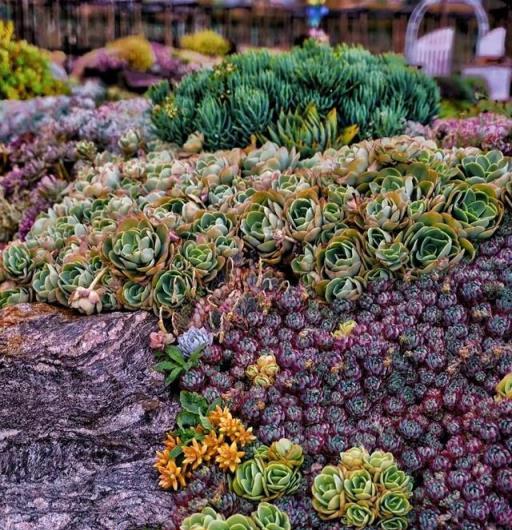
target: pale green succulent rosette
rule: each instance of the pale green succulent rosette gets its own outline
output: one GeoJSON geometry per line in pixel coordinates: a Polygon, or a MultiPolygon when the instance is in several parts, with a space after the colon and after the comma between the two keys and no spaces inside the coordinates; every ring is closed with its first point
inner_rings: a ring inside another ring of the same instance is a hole
{"type": "Polygon", "coordinates": [[[294,149],[289,150],[285,147],[278,147],[275,143],[267,142],[262,147],[251,152],[244,159],[242,165],[244,176],[255,175],[260,175],[267,171],[284,171],[295,168],[299,160],[299,156],[294,149]]]}
{"type": "Polygon", "coordinates": [[[366,282],[362,277],[356,276],[357,277],[339,278],[335,278],[327,282],[321,282],[317,284],[317,293],[321,294],[323,291],[326,301],[331,303],[336,300],[357,300],[364,291],[364,289],[366,282]]]}
{"type": "Polygon", "coordinates": [[[240,229],[244,240],[257,251],[262,260],[270,264],[276,264],[280,262],[283,256],[291,246],[291,242],[287,238],[285,231],[284,214],[283,209],[284,205],[280,196],[275,192],[257,192],[251,198],[251,204],[249,208],[242,218],[240,229]]]}
{"type": "Polygon", "coordinates": [[[143,212],[148,218],[157,222],[158,223],[163,223],[170,229],[174,229],[183,223],[182,216],[183,211],[186,200],[180,197],[161,197],[148,204],[143,207],[143,212]]]}
{"type": "Polygon", "coordinates": [[[401,517],[406,516],[412,509],[406,494],[402,492],[390,491],[383,494],[378,501],[378,510],[382,517],[401,517]]]}
{"type": "Polygon", "coordinates": [[[458,263],[466,253],[471,259],[476,251],[473,245],[466,239],[461,236],[461,225],[449,215],[430,212],[419,217],[416,223],[409,228],[404,236],[404,243],[409,251],[410,257],[409,264],[416,273],[428,273],[434,270],[443,270],[458,263]]]}
{"type": "Polygon", "coordinates": [[[344,486],[348,501],[358,502],[360,501],[371,502],[377,497],[377,489],[369,472],[365,469],[360,469],[358,470],[350,471],[345,477],[344,482],[344,486]]]}
{"type": "Polygon", "coordinates": [[[233,201],[235,194],[235,189],[227,184],[220,184],[209,190],[208,195],[208,202],[212,205],[219,208],[224,208],[229,205],[233,201]]]}
{"type": "Polygon", "coordinates": [[[378,249],[381,245],[390,244],[393,239],[390,233],[383,229],[379,227],[370,227],[366,232],[366,248],[370,256],[374,258],[378,249]]]}
{"type": "Polygon", "coordinates": [[[486,153],[481,153],[475,156],[466,156],[461,161],[461,168],[466,178],[464,179],[470,184],[474,184],[491,183],[502,189],[506,183],[512,178],[512,170],[510,162],[499,150],[493,150],[486,153]]]}
{"type": "Polygon", "coordinates": [[[512,373],[508,373],[500,382],[496,387],[497,397],[498,400],[505,399],[512,399],[512,373]]]}
{"type": "Polygon", "coordinates": [[[406,530],[408,526],[408,521],[406,517],[392,517],[390,518],[384,519],[380,521],[379,528],[383,530],[406,530]]]}
{"type": "Polygon", "coordinates": [[[393,272],[399,271],[401,269],[409,262],[409,252],[405,245],[397,238],[393,242],[387,243],[382,242],[376,250],[375,257],[380,265],[393,272]]]}
{"type": "Polygon", "coordinates": [[[216,251],[218,255],[224,258],[232,258],[242,253],[244,247],[243,242],[239,237],[235,236],[228,235],[226,236],[220,236],[216,238],[214,242],[216,251]]]}
{"type": "Polygon", "coordinates": [[[364,528],[371,525],[375,521],[376,515],[373,509],[368,506],[357,503],[347,503],[343,517],[343,521],[347,526],[351,526],[355,528],[364,528]]]}
{"type": "Polygon", "coordinates": [[[32,301],[32,295],[30,290],[26,288],[20,287],[15,288],[9,288],[0,290],[0,310],[10,305],[15,305],[21,303],[26,303],[32,301]]]}
{"type": "Polygon", "coordinates": [[[367,203],[362,214],[363,222],[363,227],[379,227],[388,232],[403,228],[409,221],[406,215],[408,203],[407,197],[404,192],[398,191],[390,191],[378,195],[367,203]]]}
{"type": "Polygon", "coordinates": [[[277,179],[272,182],[272,189],[273,189],[281,194],[286,197],[302,192],[309,190],[312,184],[307,179],[302,176],[295,174],[286,174],[284,175],[280,175],[277,179]]]}
{"type": "Polygon", "coordinates": [[[48,263],[46,263],[41,266],[36,268],[32,280],[32,289],[34,290],[37,300],[42,302],[53,303],[57,302],[57,295],[59,275],[55,267],[48,263]]]}
{"type": "Polygon", "coordinates": [[[193,293],[194,285],[191,274],[186,271],[182,271],[174,269],[170,269],[157,274],[153,279],[152,286],[154,307],[156,313],[161,307],[164,312],[169,312],[183,305],[193,293]]]}
{"type": "Polygon", "coordinates": [[[35,265],[32,253],[26,243],[12,242],[4,248],[1,255],[2,261],[2,267],[6,277],[21,284],[26,284],[30,283],[35,265]]]}
{"type": "Polygon", "coordinates": [[[313,507],[318,513],[321,518],[327,520],[338,518],[342,516],[345,510],[346,499],[344,487],[344,476],[341,467],[329,465],[324,467],[320,473],[314,479],[312,487],[313,507]]]}
{"type": "Polygon", "coordinates": [[[119,297],[124,308],[132,310],[145,309],[150,309],[152,302],[152,292],[150,284],[138,283],[130,280],[124,283],[120,291],[119,297]]]}
{"type": "Polygon", "coordinates": [[[460,182],[454,188],[447,199],[446,210],[449,213],[461,224],[465,235],[469,239],[474,240],[485,239],[491,236],[498,227],[501,221],[504,211],[503,205],[497,198],[495,189],[492,185],[482,184],[471,185],[464,182],[460,182]]]}
{"type": "Polygon", "coordinates": [[[291,526],[288,514],[280,510],[275,506],[266,502],[261,502],[258,506],[256,511],[252,513],[252,517],[258,529],[265,530],[291,530],[291,526]]]}
{"type": "Polygon", "coordinates": [[[58,281],[58,290],[56,293],[57,300],[63,305],[67,305],[70,297],[77,288],[88,288],[94,280],[95,276],[86,258],[75,258],[71,257],[60,269],[58,281]]]}
{"type": "Polygon", "coordinates": [[[227,530],[256,530],[256,525],[254,521],[250,518],[244,515],[239,514],[235,514],[226,519],[225,523],[225,527],[222,528],[215,523],[214,523],[208,527],[208,530],[227,530]]]}
{"type": "Polygon", "coordinates": [[[366,457],[364,463],[365,468],[370,472],[375,480],[383,472],[387,469],[394,465],[395,461],[392,453],[386,452],[380,450],[376,450],[366,457]]]}
{"type": "Polygon", "coordinates": [[[144,215],[128,217],[119,224],[115,232],[106,238],[103,244],[102,249],[105,260],[112,264],[116,271],[134,281],[142,281],[155,274],[164,267],[169,248],[168,239],[168,229],[163,223],[154,228],[144,215]]]}
{"type": "Polygon", "coordinates": [[[344,470],[349,471],[361,469],[364,465],[365,461],[368,459],[369,455],[364,447],[353,447],[341,453],[340,454],[340,464],[344,470]]]}
{"type": "Polygon", "coordinates": [[[393,273],[387,269],[382,267],[375,267],[365,272],[363,277],[365,282],[368,282],[380,280],[385,280],[383,281],[389,280],[393,278],[393,273]]]}
{"type": "Polygon", "coordinates": [[[409,495],[412,493],[413,485],[411,477],[403,471],[398,468],[395,464],[393,464],[384,469],[379,477],[379,481],[385,490],[393,492],[401,492],[409,495]]]}
{"type": "Polygon", "coordinates": [[[218,237],[232,235],[234,232],[234,224],[232,216],[227,215],[221,212],[208,212],[206,211],[199,215],[201,216],[193,223],[192,228],[193,233],[198,233],[203,234],[210,240],[214,240],[218,237]]]}
{"type": "Polygon", "coordinates": [[[211,524],[216,523],[224,523],[225,519],[222,515],[217,513],[213,508],[209,507],[205,507],[200,513],[196,513],[184,519],[180,527],[181,530],[210,530],[216,527],[211,524]]]}
{"type": "Polygon", "coordinates": [[[194,241],[185,241],[180,250],[181,255],[188,264],[195,277],[205,282],[211,281],[217,274],[224,264],[226,260],[221,256],[217,255],[214,243],[198,243],[194,241]]]}
{"type": "Polygon", "coordinates": [[[271,462],[266,464],[264,470],[264,487],[266,491],[266,500],[275,499],[287,494],[292,494],[298,489],[301,477],[297,470],[294,470],[288,466],[279,462],[271,462]]]}
{"type": "Polygon", "coordinates": [[[344,229],[329,242],[325,248],[320,248],[317,255],[318,266],[321,271],[323,276],[328,279],[352,277],[356,276],[364,272],[365,268],[363,239],[359,232],[353,229],[344,229]]]}
{"type": "Polygon", "coordinates": [[[263,499],[266,497],[264,471],[263,467],[259,464],[257,460],[252,459],[243,462],[237,469],[231,487],[235,494],[252,501],[258,501],[263,499]]]}
{"type": "Polygon", "coordinates": [[[306,274],[310,273],[314,271],[316,267],[316,256],[317,248],[314,246],[308,244],[303,247],[303,254],[300,254],[293,259],[291,263],[291,267],[294,273],[299,277],[306,274]]]}
{"type": "Polygon", "coordinates": [[[315,190],[311,189],[299,193],[285,203],[284,209],[287,229],[289,236],[299,242],[314,242],[318,237],[322,228],[323,219],[322,212],[322,207],[315,190]]]}
{"type": "Polygon", "coordinates": [[[292,442],[286,438],[281,438],[279,441],[273,442],[266,453],[266,458],[270,461],[280,462],[292,468],[299,468],[302,464],[304,460],[304,454],[301,446],[292,442]]]}

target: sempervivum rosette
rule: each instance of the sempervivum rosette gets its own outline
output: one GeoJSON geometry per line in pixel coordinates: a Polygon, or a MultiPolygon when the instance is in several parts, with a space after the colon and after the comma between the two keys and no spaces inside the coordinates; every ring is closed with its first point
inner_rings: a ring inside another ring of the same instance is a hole
{"type": "Polygon", "coordinates": [[[102,246],[103,255],[106,261],[112,265],[114,271],[125,276],[134,281],[140,281],[152,276],[164,267],[169,249],[168,238],[168,228],[163,224],[159,224],[155,228],[143,214],[128,217],[121,221],[113,234],[107,236],[102,246]]]}
{"type": "Polygon", "coordinates": [[[18,287],[10,288],[8,286],[0,288],[0,309],[8,306],[17,304],[30,302],[32,298],[32,294],[30,290],[22,287],[18,287]]]}
{"type": "Polygon", "coordinates": [[[284,212],[283,214],[284,203],[281,197],[277,192],[259,192],[254,194],[251,198],[250,206],[243,216],[241,222],[240,229],[244,240],[257,251],[262,260],[270,264],[278,264],[287,250],[291,247],[291,243],[286,236],[285,231],[284,212]]]}
{"type": "Polygon", "coordinates": [[[306,191],[301,192],[287,200],[285,204],[286,227],[288,235],[292,238],[300,242],[314,242],[318,237],[321,231],[323,222],[322,215],[322,207],[315,189],[311,189],[306,191]]]}
{"type": "Polygon", "coordinates": [[[462,237],[462,226],[448,214],[440,214],[436,212],[430,212],[419,217],[416,223],[407,230],[404,237],[404,243],[410,254],[410,265],[416,273],[426,273],[436,269],[445,269],[458,263],[466,253],[472,259],[476,250],[467,238],[462,237]]]}
{"type": "Polygon", "coordinates": [[[467,238],[472,240],[479,239],[486,239],[492,235],[498,227],[501,221],[504,211],[502,203],[496,198],[496,187],[486,184],[478,184],[472,185],[466,182],[458,182],[452,189],[447,199],[446,210],[449,213],[461,224],[467,238]]]}
{"type": "Polygon", "coordinates": [[[512,177],[512,169],[510,160],[497,150],[493,150],[486,153],[481,153],[474,155],[464,157],[461,161],[461,170],[465,176],[465,180],[470,184],[491,183],[501,189],[512,177]]]}
{"type": "Polygon", "coordinates": [[[288,515],[275,506],[266,502],[260,502],[256,511],[252,513],[252,517],[258,528],[262,530],[292,530],[288,515]]]}
{"type": "Polygon", "coordinates": [[[1,257],[2,261],[1,262],[2,269],[6,277],[21,284],[28,284],[31,280],[34,268],[34,261],[33,254],[29,248],[25,243],[17,242],[12,242],[2,252],[1,257]]]}
{"type": "Polygon", "coordinates": [[[345,525],[357,528],[365,528],[377,522],[380,528],[391,530],[407,528],[407,516],[412,508],[409,500],[412,494],[412,482],[409,476],[397,467],[392,454],[378,449],[370,454],[363,447],[355,447],[340,454],[340,460],[338,466],[328,465],[314,478],[312,489],[313,507],[322,519],[341,519],[345,525]]]}

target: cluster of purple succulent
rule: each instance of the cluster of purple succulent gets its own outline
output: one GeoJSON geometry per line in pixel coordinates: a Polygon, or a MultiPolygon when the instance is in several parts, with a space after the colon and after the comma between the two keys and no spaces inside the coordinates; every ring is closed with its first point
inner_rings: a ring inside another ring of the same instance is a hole
{"type": "MultiPolygon", "coordinates": [[[[223,341],[204,350],[200,365],[181,376],[180,388],[196,391],[210,399],[220,396],[228,400],[230,409],[253,427],[260,441],[266,444],[285,436],[302,445],[308,456],[305,463],[306,489],[323,464],[335,461],[339,452],[360,444],[369,450],[380,449],[393,453],[404,470],[414,476],[415,485],[410,527],[422,530],[447,528],[468,530],[512,528],[512,400],[495,401],[495,386],[512,368],[512,226],[508,220],[496,236],[481,245],[479,256],[472,264],[462,264],[445,277],[424,277],[414,281],[374,281],[358,302],[340,301],[330,306],[320,305],[297,286],[281,291],[251,290],[237,297],[235,292],[217,308],[207,302],[200,303],[191,321],[222,331],[223,341]],[[272,386],[252,386],[245,371],[261,354],[274,354],[280,369],[272,386]]],[[[310,528],[343,529],[335,523],[321,523],[311,507],[306,490],[277,504],[289,514],[294,530],[310,528]]],[[[194,495],[188,487],[183,496],[194,495]]]]}
{"type": "Polygon", "coordinates": [[[410,124],[408,132],[414,135],[421,135],[437,141],[442,148],[462,147],[477,147],[484,150],[498,149],[506,155],[512,155],[512,119],[502,115],[488,112],[490,113],[482,113],[477,116],[465,118],[448,118],[435,120],[430,127],[419,126],[410,124]]]}
{"type": "MultiPolygon", "coordinates": [[[[79,141],[85,140],[93,142],[99,149],[107,149],[112,152],[119,152],[118,141],[122,134],[131,128],[139,129],[145,138],[151,138],[149,119],[147,115],[148,103],[143,97],[107,103],[96,107],[93,99],[68,99],[69,106],[54,115],[35,122],[31,131],[15,136],[11,130],[11,139],[5,146],[0,145],[0,195],[12,205],[22,205],[18,208],[23,211],[19,233],[22,238],[29,230],[37,214],[51,206],[58,198],[65,182],[74,179],[74,169],[77,158],[76,146],[79,141]]],[[[35,115],[33,105],[27,104],[27,112],[29,116],[35,115]]],[[[13,235],[18,227],[14,226],[7,236],[13,235]]]]}

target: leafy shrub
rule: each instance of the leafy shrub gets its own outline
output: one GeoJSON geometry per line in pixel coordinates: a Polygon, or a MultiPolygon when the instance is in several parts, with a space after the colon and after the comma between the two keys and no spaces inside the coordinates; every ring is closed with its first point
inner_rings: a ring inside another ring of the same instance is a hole
{"type": "Polygon", "coordinates": [[[67,85],[63,82],[54,78],[51,71],[49,58],[45,52],[36,47],[29,44],[25,41],[14,40],[14,28],[11,22],[0,21],[0,99],[28,99],[36,96],[61,94],[67,92],[67,85]]]}
{"type": "Polygon", "coordinates": [[[343,46],[332,48],[309,40],[304,46],[295,48],[290,52],[273,55],[264,50],[231,56],[211,71],[196,72],[184,78],[173,92],[167,82],[154,87],[148,92],[153,104],[152,118],[158,134],[164,140],[183,144],[192,132],[203,133],[205,149],[212,150],[248,145],[253,134],[262,143],[276,135],[271,132],[277,130],[280,137],[295,138],[299,127],[307,130],[299,135],[311,138],[306,143],[306,149],[339,147],[338,137],[333,136],[330,144],[325,142],[325,129],[317,124],[332,115],[340,134],[345,127],[357,125],[362,138],[394,135],[403,132],[406,120],[428,123],[438,112],[439,91],[435,82],[419,71],[409,68],[395,55],[373,55],[362,48],[343,46]],[[312,106],[319,117],[313,125],[285,116],[299,116],[312,106]]]}
{"type": "Polygon", "coordinates": [[[180,47],[194,51],[205,55],[218,56],[224,56],[230,51],[231,45],[224,37],[212,30],[203,30],[192,34],[184,35],[180,40],[180,47]]]}

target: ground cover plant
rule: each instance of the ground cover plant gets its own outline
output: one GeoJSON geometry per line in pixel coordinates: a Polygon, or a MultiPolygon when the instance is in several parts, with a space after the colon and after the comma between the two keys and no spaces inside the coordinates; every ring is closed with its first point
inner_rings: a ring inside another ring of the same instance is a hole
{"type": "MultiPolygon", "coordinates": [[[[502,221],[505,200],[510,200],[510,160],[496,150],[485,154],[477,150],[444,151],[427,142],[401,137],[357,144],[302,160],[296,153],[269,143],[246,154],[239,150],[201,155],[178,161],[167,148],[136,158],[90,155],[81,167],[64,200],[39,217],[26,237],[26,243],[14,241],[2,252],[4,276],[15,282],[25,295],[43,301],[55,301],[90,312],[123,307],[153,309],[156,314],[168,314],[202,296],[229,277],[234,268],[260,262],[277,266],[328,301],[359,298],[369,280],[397,276],[406,278],[451,268],[464,258],[472,259],[477,243],[491,236],[502,221]]],[[[137,132],[126,135],[125,153],[136,153],[141,143],[137,132]]]]}
{"type": "Polygon", "coordinates": [[[206,150],[247,146],[254,135],[259,141],[271,140],[290,148],[294,146],[302,153],[307,155],[349,142],[354,133],[347,135],[346,127],[354,126],[359,130],[360,138],[389,136],[404,132],[406,119],[426,124],[438,113],[439,93],[436,82],[419,71],[408,68],[399,56],[389,55],[374,56],[363,49],[344,46],[333,48],[310,41],[303,46],[286,53],[272,55],[264,50],[231,56],[211,71],[198,72],[186,77],[175,89],[164,83],[153,88],[149,93],[154,105],[152,116],[158,134],[163,140],[183,144],[191,133],[201,132],[206,150]]]}
{"type": "Polygon", "coordinates": [[[150,139],[148,109],[146,101],[141,98],[103,104],[98,107],[92,98],[79,96],[47,102],[43,98],[34,105],[24,105],[12,109],[18,114],[9,121],[11,128],[5,130],[5,138],[11,138],[5,143],[0,143],[0,242],[8,242],[17,231],[23,239],[30,229],[37,215],[59,200],[66,186],[75,176],[76,165],[80,158],[94,156],[97,149],[108,148],[113,151],[138,148],[136,135],[134,147],[130,145],[130,137],[125,138],[121,147],[117,144],[125,131],[136,129],[150,139]],[[40,116],[41,107],[45,110],[47,104],[54,104],[52,115],[40,116]],[[13,134],[18,129],[22,135],[13,134]],[[23,128],[29,129],[23,133],[23,128]]]}
{"type": "Polygon", "coordinates": [[[51,70],[49,55],[42,50],[24,41],[16,40],[14,36],[14,27],[12,23],[0,20],[0,99],[28,99],[34,97],[61,94],[69,91],[66,83],[55,78],[51,70]]]}

